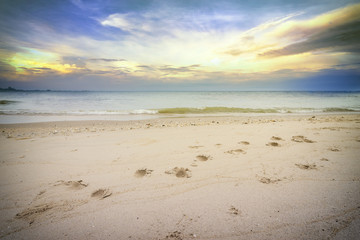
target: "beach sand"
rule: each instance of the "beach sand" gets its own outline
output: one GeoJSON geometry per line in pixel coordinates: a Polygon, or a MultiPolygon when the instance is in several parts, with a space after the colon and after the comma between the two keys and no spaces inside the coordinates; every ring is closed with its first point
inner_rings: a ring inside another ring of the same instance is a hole
{"type": "Polygon", "coordinates": [[[150,120],[125,122],[103,121],[61,122],[6,125],[0,125],[0,238],[6,239],[209,239],[360,239],[360,114],[306,116],[288,115],[267,116],[162,118],[150,120]]]}

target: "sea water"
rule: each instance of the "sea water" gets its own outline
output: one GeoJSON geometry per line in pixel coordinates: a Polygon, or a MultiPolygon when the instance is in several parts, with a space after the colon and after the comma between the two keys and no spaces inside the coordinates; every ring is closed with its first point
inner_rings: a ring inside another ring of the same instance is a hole
{"type": "Polygon", "coordinates": [[[53,91],[5,91],[0,93],[0,123],[9,123],[74,120],[131,120],[155,118],[168,116],[217,115],[286,114],[314,114],[343,112],[360,112],[360,92],[221,92],[123,92],[53,91]]]}

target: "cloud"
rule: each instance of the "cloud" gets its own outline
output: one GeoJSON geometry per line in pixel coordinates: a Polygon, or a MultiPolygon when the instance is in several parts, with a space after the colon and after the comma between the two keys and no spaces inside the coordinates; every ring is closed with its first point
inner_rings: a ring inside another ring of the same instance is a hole
{"type": "MultiPolygon", "coordinates": [[[[1,59],[5,64],[3,74],[13,72],[7,78],[33,81],[41,77],[52,79],[59,76],[80,79],[90,78],[101,82],[105,78],[120,82],[140,79],[149,84],[157,82],[182,83],[214,81],[238,83],[245,81],[257,81],[271,77],[284,78],[312,73],[332,67],[339,69],[344,68],[354,68],[353,62],[360,62],[354,55],[359,51],[358,38],[359,34],[357,5],[316,16],[312,13],[297,11],[304,8],[291,8],[275,7],[278,11],[269,11],[267,7],[260,6],[256,3],[240,3],[236,1],[223,3],[216,1],[183,2],[145,1],[96,1],[92,4],[79,0],[72,0],[72,4],[63,5],[59,14],[51,18],[56,8],[44,15],[37,8],[33,9],[39,16],[31,12],[26,20],[16,19],[17,24],[3,29],[4,23],[0,23],[1,44],[5,43],[5,49],[0,54],[1,59]],[[81,18],[66,14],[78,10],[81,18]],[[68,26],[65,31],[61,24],[68,26]]],[[[325,11],[323,10],[316,9],[317,13],[325,11]]],[[[294,5],[286,2],[286,6],[294,5]]]]}
{"type": "Polygon", "coordinates": [[[16,78],[16,68],[5,62],[1,61],[0,62],[0,79],[12,79],[16,78]]]}
{"type": "Polygon", "coordinates": [[[138,28],[135,24],[141,22],[139,21],[135,17],[130,19],[129,15],[127,14],[112,14],[105,19],[106,20],[101,21],[101,24],[104,26],[109,26],[119,28],[125,31],[130,31],[135,30],[138,28]]]}
{"type": "Polygon", "coordinates": [[[68,64],[73,65],[74,63],[77,67],[84,68],[86,67],[86,59],[81,57],[75,56],[63,56],[62,59],[62,63],[64,64],[68,64]]]}
{"type": "Polygon", "coordinates": [[[339,70],[325,69],[318,72],[298,72],[290,69],[273,73],[270,72],[258,75],[256,74],[234,74],[223,80],[226,73],[217,72],[207,75],[206,78],[184,81],[164,81],[164,79],[145,79],[140,77],[124,75],[116,78],[114,76],[100,73],[96,74],[91,73],[87,74],[83,74],[75,73],[67,75],[52,75],[51,77],[44,75],[31,76],[33,80],[25,79],[14,79],[10,80],[0,79],[0,87],[6,87],[11,86],[20,89],[43,89],[66,90],[93,90],[97,91],[102,90],[141,90],[145,91],[152,90],[154,91],[159,90],[197,90],[202,91],[206,90],[215,91],[223,90],[228,91],[267,91],[282,90],[286,91],[301,90],[306,91],[317,90],[322,91],[326,90],[333,91],[339,91],[360,90],[360,83],[358,80],[360,76],[360,72],[352,70],[339,70]]]}
{"type": "Polygon", "coordinates": [[[291,44],[283,48],[269,51],[258,55],[261,57],[277,57],[282,56],[299,54],[307,52],[312,52],[320,50],[324,50],[336,52],[349,52],[351,53],[360,52],[360,21],[348,23],[331,28],[323,30],[310,36],[309,38],[301,42],[297,43],[291,44]]]}
{"type": "Polygon", "coordinates": [[[15,73],[16,69],[16,68],[7,63],[6,63],[2,61],[0,61],[0,73],[15,73]]]}
{"type": "Polygon", "coordinates": [[[293,18],[303,14],[303,12],[296,12],[291,14],[290,14],[283,17],[272,19],[250,29],[246,31],[238,33],[238,35],[236,39],[236,43],[232,44],[233,45],[227,47],[227,49],[222,52],[233,56],[238,56],[244,54],[257,52],[268,48],[276,45],[276,41],[274,40],[269,41],[269,39],[265,39],[264,35],[276,27],[293,18]]]}
{"type": "Polygon", "coordinates": [[[322,50],[333,52],[360,52],[360,4],[356,4],[324,14],[308,20],[288,22],[273,31],[269,36],[289,41],[287,45],[281,48],[273,49],[258,54],[259,57],[275,57],[299,54],[308,52],[312,52],[322,50]]]}
{"type": "Polygon", "coordinates": [[[155,19],[143,15],[128,13],[123,14],[119,13],[115,13],[110,15],[104,20],[100,22],[103,26],[109,26],[119,28],[124,31],[132,32],[135,31],[139,31],[152,32],[155,20],[155,19]]]}
{"type": "Polygon", "coordinates": [[[155,72],[158,70],[155,67],[147,65],[138,65],[136,66],[137,70],[136,68],[135,73],[144,73],[155,72]]]}
{"type": "Polygon", "coordinates": [[[360,62],[352,62],[354,63],[339,64],[332,66],[335,68],[340,67],[338,68],[342,68],[347,67],[351,69],[352,68],[357,68],[355,69],[359,68],[360,62]]]}
{"type": "Polygon", "coordinates": [[[234,13],[226,12],[218,12],[218,11],[206,13],[192,9],[192,11],[180,8],[170,8],[166,7],[163,9],[153,9],[143,12],[138,12],[116,13],[110,15],[105,18],[98,20],[101,25],[113,27],[120,29],[131,34],[139,34],[154,35],[154,33],[164,35],[171,35],[177,31],[200,31],[207,32],[219,30],[223,31],[225,29],[237,28],[242,23],[246,21],[244,15],[239,12],[234,13]]]}
{"type": "Polygon", "coordinates": [[[93,59],[89,59],[89,61],[97,61],[112,62],[116,62],[127,61],[124,59],[119,59],[103,58],[91,58],[93,59]]]}
{"type": "Polygon", "coordinates": [[[283,24],[274,30],[271,35],[276,38],[285,38],[289,40],[294,40],[303,39],[308,37],[324,29],[333,27],[360,20],[360,3],[354,4],[327,12],[320,15],[311,17],[307,19],[294,21],[289,21],[283,24]]]}
{"type": "Polygon", "coordinates": [[[83,4],[82,0],[70,0],[71,4],[72,2],[73,4],[81,9],[85,9],[86,7],[84,3],[83,4]]]}
{"type": "Polygon", "coordinates": [[[201,65],[197,64],[193,64],[195,65],[186,66],[176,67],[167,65],[159,67],[158,69],[161,71],[173,73],[182,72],[188,72],[193,71],[201,65]]]}
{"type": "Polygon", "coordinates": [[[19,69],[22,69],[24,73],[28,75],[41,74],[57,74],[57,72],[51,68],[43,67],[37,67],[31,68],[23,67],[19,67],[19,69]]]}

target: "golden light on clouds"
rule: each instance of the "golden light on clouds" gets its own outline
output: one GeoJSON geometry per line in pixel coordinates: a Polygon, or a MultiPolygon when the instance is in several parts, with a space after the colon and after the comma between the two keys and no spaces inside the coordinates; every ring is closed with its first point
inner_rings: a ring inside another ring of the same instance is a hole
{"type": "Polygon", "coordinates": [[[34,49],[27,48],[23,48],[24,52],[20,52],[13,55],[8,61],[11,66],[15,67],[17,73],[26,75],[27,74],[39,74],[46,73],[50,71],[55,71],[64,74],[73,72],[75,70],[79,69],[75,64],[69,65],[71,64],[63,64],[59,63],[61,58],[56,54],[49,52],[42,51],[34,49]]]}
{"type": "Polygon", "coordinates": [[[205,81],[210,78],[226,82],[258,80],[265,76],[280,72],[315,72],[333,68],[339,69],[340,64],[347,69],[351,68],[351,63],[360,61],[359,57],[355,54],[359,46],[359,39],[360,3],[316,14],[308,14],[305,10],[289,12],[268,18],[247,26],[246,15],[237,14],[229,15],[174,15],[169,9],[152,12],[134,12],[123,14],[118,13],[108,14],[101,18],[92,18],[98,28],[95,33],[107,31],[103,38],[84,34],[77,36],[59,34],[43,24],[36,26],[36,33],[33,37],[35,42],[42,43],[41,47],[31,46],[18,41],[14,49],[2,54],[5,71],[1,74],[15,78],[20,75],[24,80],[28,75],[31,82],[33,75],[39,76],[52,74],[70,76],[74,74],[109,77],[120,81],[124,79],[138,79],[149,82],[159,80],[163,82],[184,81],[205,81]],[[41,36],[46,36],[46,42],[42,40],[41,36]]]}

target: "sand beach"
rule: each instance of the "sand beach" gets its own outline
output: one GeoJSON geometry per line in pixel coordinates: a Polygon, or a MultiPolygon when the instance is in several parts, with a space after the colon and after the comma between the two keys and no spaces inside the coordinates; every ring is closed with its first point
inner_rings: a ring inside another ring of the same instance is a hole
{"type": "Polygon", "coordinates": [[[5,239],[360,239],[360,114],[334,114],[330,115],[294,115],[164,118],[136,121],[86,121],[15,124],[0,126],[0,149],[1,155],[0,180],[0,238],[5,239]]]}

